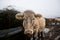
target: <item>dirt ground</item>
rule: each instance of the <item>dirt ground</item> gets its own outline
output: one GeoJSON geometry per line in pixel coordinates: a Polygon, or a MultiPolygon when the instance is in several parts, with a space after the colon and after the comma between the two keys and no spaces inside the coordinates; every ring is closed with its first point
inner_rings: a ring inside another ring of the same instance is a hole
{"type": "MultiPolygon", "coordinates": [[[[46,33],[44,33],[44,40],[60,40],[60,26],[46,26],[46,28],[50,29],[50,31],[46,33]]],[[[0,40],[26,40],[28,38],[25,34],[24,36],[23,30],[22,32],[20,32],[11,36],[7,37],[0,38],[0,40]]]]}

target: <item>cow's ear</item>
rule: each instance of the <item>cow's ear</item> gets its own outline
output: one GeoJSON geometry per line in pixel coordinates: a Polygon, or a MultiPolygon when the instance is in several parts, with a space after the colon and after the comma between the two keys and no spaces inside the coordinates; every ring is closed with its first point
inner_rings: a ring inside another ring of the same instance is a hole
{"type": "Polygon", "coordinates": [[[42,17],[42,15],[40,14],[35,14],[35,17],[42,17]]]}
{"type": "Polygon", "coordinates": [[[17,13],[15,16],[15,18],[21,20],[19,19],[23,19],[23,14],[21,13],[17,13]]]}

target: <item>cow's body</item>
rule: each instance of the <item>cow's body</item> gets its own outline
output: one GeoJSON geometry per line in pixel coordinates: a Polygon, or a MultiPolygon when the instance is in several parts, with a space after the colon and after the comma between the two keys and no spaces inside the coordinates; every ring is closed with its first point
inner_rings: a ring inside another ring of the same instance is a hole
{"type": "Polygon", "coordinates": [[[25,12],[24,10],[23,16],[24,14],[23,19],[24,19],[23,22],[23,26],[25,30],[24,33],[29,35],[33,35],[34,33],[34,37],[37,38],[38,36],[38,31],[41,32],[44,30],[45,26],[45,20],[42,16],[40,17],[36,16],[35,18],[35,13],[33,11],[27,10],[25,12]]]}
{"type": "Polygon", "coordinates": [[[33,29],[35,33],[34,37],[37,37],[38,35],[38,31],[39,33],[43,32],[43,31],[45,27],[45,19],[42,17],[35,17],[34,23],[33,24],[33,28],[35,29],[33,29]]]}

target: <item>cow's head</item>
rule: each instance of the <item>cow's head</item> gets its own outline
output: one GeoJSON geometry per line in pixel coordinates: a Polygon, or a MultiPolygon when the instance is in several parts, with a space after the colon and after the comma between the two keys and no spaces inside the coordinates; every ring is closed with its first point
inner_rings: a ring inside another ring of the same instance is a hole
{"type": "Polygon", "coordinates": [[[24,33],[30,35],[32,35],[34,33],[33,26],[33,22],[35,19],[35,13],[34,12],[30,10],[26,10],[25,12],[24,10],[23,16],[24,14],[23,19],[23,25],[25,30],[24,33]]]}
{"type": "Polygon", "coordinates": [[[33,25],[33,23],[35,19],[35,17],[39,17],[39,15],[35,15],[35,13],[34,12],[30,10],[27,10],[25,11],[21,14],[20,13],[16,14],[16,18],[19,19],[23,19],[23,26],[25,30],[24,31],[25,34],[32,35],[34,32],[33,28],[34,30],[33,25]],[[22,16],[22,14],[23,14],[23,15],[22,16]]]}

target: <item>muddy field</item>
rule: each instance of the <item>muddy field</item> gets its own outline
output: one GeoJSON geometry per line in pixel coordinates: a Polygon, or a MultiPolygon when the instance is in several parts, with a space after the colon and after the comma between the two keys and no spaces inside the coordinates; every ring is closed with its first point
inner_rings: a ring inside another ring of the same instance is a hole
{"type": "MultiPolygon", "coordinates": [[[[44,34],[44,40],[60,40],[60,26],[46,26],[47,29],[49,29],[49,31],[44,34]]],[[[0,38],[0,40],[26,40],[28,37],[25,35],[24,34],[22,30],[21,32],[19,32],[15,34],[10,36],[6,35],[6,36],[0,38]],[[27,38],[26,39],[26,37],[27,37],[27,38]]],[[[15,30],[16,30],[16,29],[15,28],[15,30]]],[[[13,29],[13,31],[14,31],[14,30],[13,29]]],[[[46,30],[46,31],[47,31],[47,30],[46,30]]]]}
{"type": "Polygon", "coordinates": [[[50,29],[51,30],[47,33],[46,33],[44,38],[46,39],[44,40],[60,40],[60,26],[48,26],[46,27],[50,29]]]}

